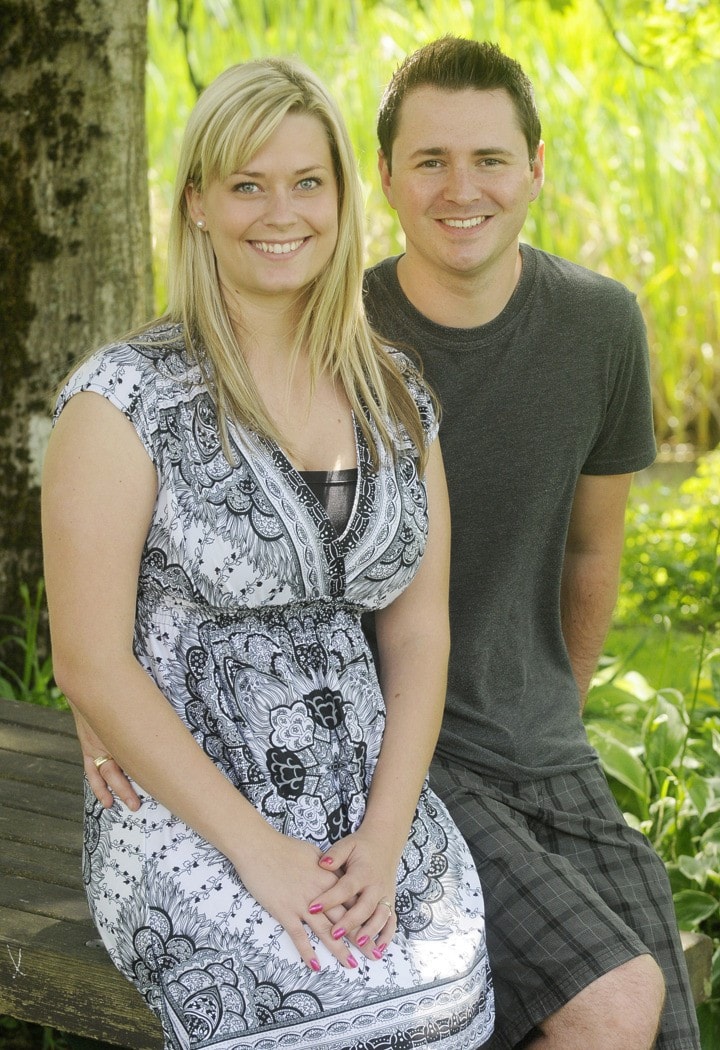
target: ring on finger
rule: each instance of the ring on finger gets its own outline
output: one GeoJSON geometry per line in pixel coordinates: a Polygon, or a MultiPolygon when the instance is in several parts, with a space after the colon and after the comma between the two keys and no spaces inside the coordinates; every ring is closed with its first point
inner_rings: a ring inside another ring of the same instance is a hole
{"type": "Polygon", "coordinates": [[[112,760],[110,755],[101,755],[94,759],[94,764],[98,770],[105,763],[112,760]]]}
{"type": "Polygon", "coordinates": [[[386,899],[381,899],[378,903],[378,907],[383,906],[387,908],[391,916],[395,914],[395,910],[392,904],[386,899]]]}

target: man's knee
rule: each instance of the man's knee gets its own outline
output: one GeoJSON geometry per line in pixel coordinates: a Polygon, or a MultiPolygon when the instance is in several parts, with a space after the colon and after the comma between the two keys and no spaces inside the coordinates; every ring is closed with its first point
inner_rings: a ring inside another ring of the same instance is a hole
{"type": "Polygon", "coordinates": [[[665,985],[662,972],[651,955],[641,955],[610,971],[591,983],[540,1025],[542,1036],[530,1046],[554,1048],[581,1047],[592,1050],[651,1050],[658,1031],[665,995],[665,985]]]}

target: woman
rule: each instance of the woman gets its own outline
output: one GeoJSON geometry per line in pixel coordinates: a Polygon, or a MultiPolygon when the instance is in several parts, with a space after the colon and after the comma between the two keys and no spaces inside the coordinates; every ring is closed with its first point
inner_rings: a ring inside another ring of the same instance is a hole
{"type": "Polygon", "coordinates": [[[441,718],[447,658],[448,513],[432,400],[404,356],[376,345],[361,311],[362,203],[351,147],[337,108],[309,70],[283,60],[233,66],[208,87],[191,115],[182,150],[171,222],[169,308],[163,319],[87,358],[60,393],[42,490],[46,574],[56,678],[100,746],[90,779],[128,773],[142,803],[136,811],[101,804],[87,791],[84,869],[93,916],[117,967],[135,983],[162,1021],[167,1047],[358,1048],[402,1045],[474,1048],[485,1041],[492,1028],[492,993],[487,973],[480,888],[464,844],[424,780],[441,718]],[[380,685],[359,624],[365,610],[377,610],[380,685]]]}

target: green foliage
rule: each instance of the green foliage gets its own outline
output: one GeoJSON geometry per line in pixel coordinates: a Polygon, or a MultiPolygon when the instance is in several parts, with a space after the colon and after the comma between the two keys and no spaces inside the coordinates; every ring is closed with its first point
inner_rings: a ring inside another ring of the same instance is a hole
{"type": "Polygon", "coordinates": [[[0,652],[4,655],[10,650],[20,650],[22,657],[22,670],[18,672],[4,660],[0,660],[0,694],[3,698],[27,701],[45,706],[58,707],[66,706],[66,702],[54,684],[51,657],[41,655],[38,645],[39,628],[44,612],[44,581],[38,581],[33,598],[26,583],[21,585],[20,592],[24,613],[22,617],[0,615],[0,623],[5,625],[7,633],[0,638],[0,652]]]}
{"type": "Polygon", "coordinates": [[[673,689],[656,689],[639,673],[626,670],[627,659],[610,660],[598,675],[588,698],[585,717],[589,739],[597,749],[615,796],[629,823],[646,834],[664,861],[670,877],[679,928],[704,932],[714,938],[715,948],[711,1000],[699,1008],[704,1047],[717,1047],[720,1036],[720,822],[720,647],[704,654],[703,640],[693,636],[699,666],[694,680],[687,681],[688,693],[673,689]]]}
{"type": "MultiPolygon", "coordinates": [[[[618,46],[637,63],[656,69],[660,63],[664,68],[674,68],[681,64],[709,63],[720,59],[720,7],[712,0],[591,0],[599,10],[618,46]]],[[[566,12],[574,7],[583,8],[582,0],[546,0],[552,9],[566,12]]],[[[530,4],[536,0],[524,0],[530,4]]]]}
{"type": "Polygon", "coordinates": [[[413,2],[409,0],[267,0],[262,5],[245,0],[150,0],[148,111],[151,198],[155,241],[158,303],[162,305],[169,201],[180,136],[199,87],[232,63],[267,54],[295,54],[315,68],[341,103],[357,153],[366,194],[369,263],[403,249],[403,235],[381,192],[376,170],[375,114],[384,87],[400,60],[418,46],[446,32],[494,40],[522,63],[535,82],[546,142],[546,186],[532,210],[524,235],[533,244],[620,279],[637,293],[647,321],[652,360],[656,424],[659,441],[674,446],[688,442],[705,451],[720,438],[720,408],[715,394],[720,382],[720,182],[717,171],[717,142],[720,137],[720,96],[713,58],[720,56],[720,6],[707,0],[526,0],[515,4],[500,0],[413,2]]]}
{"type": "Polygon", "coordinates": [[[672,490],[658,480],[638,490],[628,510],[621,586],[616,618],[620,622],[630,623],[651,622],[661,625],[665,619],[676,627],[682,626],[713,629],[720,624],[720,601],[710,599],[718,570],[718,544],[720,536],[720,448],[698,460],[696,472],[672,490]]]}

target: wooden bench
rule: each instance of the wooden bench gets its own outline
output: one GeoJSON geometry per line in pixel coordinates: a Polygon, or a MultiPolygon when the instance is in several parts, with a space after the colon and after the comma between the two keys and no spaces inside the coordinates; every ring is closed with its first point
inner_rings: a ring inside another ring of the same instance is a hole
{"type": "Polygon", "coordinates": [[[70,713],[0,699],[0,1013],[135,1050],[158,1050],[163,1046],[160,1026],[134,987],[116,970],[98,937],[88,911],[80,867],[83,811],[81,757],[70,713]]]}
{"type": "MultiPolygon", "coordinates": [[[[0,1013],[136,1050],[158,1050],[162,1045],[160,1027],[132,985],[121,976],[110,961],[89,915],[80,872],[82,799],[81,757],[70,713],[0,699],[0,1013]]],[[[696,1003],[707,998],[713,944],[704,934],[682,934],[696,1003]]]]}

